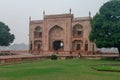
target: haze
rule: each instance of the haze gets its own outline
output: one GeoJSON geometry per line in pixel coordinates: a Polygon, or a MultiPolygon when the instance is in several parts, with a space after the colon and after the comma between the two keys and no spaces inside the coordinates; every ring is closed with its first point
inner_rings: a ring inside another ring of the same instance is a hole
{"type": "Polygon", "coordinates": [[[28,36],[29,32],[29,16],[31,16],[32,20],[38,20],[43,18],[43,11],[44,9],[47,15],[52,14],[57,14],[68,13],[70,8],[72,9],[72,13],[73,13],[75,17],[84,17],[89,15],[89,12],[90,10],[93,17],[99,9],[105,2],[110,1],[108,0],[0,0],[0,21],[1,21],[8,25],[11,30],[11,33],[15,34],[16,40],[15,38],[14,43],[23,43],[28,44],[29,40],[28,36]]]}

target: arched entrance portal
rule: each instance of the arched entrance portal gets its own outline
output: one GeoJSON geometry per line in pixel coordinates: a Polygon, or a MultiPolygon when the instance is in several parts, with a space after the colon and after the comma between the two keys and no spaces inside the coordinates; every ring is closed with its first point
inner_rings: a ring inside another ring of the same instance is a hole
{"type": "Polygon", "coordinates": [[[64,49],[63,48],[63,42],[61,40],[57,40],[53,42],[53,48],[55,51],[60,50],[64,49]]]}
{"type": "Polygon", "coordinates": [[[49,32],[49,50],[52,51],[60,51],[65,50],[60,46],[63,46],[64,40],[64,32],[63,28],[57,25],[56,25],[52,27],[49,32]]]}

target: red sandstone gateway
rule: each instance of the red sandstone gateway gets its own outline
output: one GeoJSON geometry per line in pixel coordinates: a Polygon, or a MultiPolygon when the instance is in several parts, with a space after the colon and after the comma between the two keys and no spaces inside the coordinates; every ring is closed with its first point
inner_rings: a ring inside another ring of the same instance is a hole
{"type": "Polygon", "coordinates": [[[93,53],[97,50],[95,44],[90,42],[89,39],[89,35],[91,30],[91,26],[90,22],[91,18],[90,15],[87,17],[80,17],[74,18],[74,15],[70,13],[66,14],[49,15],[45,15],[45,12],[44,15],[44,19],[42,20],[32,20],[32,22],[30,18],[29,31],[29,42],[30,47],[29,49],[30,53],[35,54],[51,54],[55,53],[60,54],[81,54],[88,55],[93,53]]]}

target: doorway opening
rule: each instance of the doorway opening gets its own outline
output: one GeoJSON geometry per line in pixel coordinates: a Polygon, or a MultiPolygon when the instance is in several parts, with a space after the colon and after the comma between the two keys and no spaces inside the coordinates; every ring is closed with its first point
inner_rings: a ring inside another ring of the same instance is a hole
{"type": "Polygon", "coordinates": [[[78,45],[77,43],[76,50],[80,50],[81,49],[81,45],[79,43],[78,45]]]}
{"type": "Polygon", "coordinates": [[[63,48],[63,42],[61,40],[57,40],[53,42],[53,48],[55,51],[59,50],[63,48]]]}

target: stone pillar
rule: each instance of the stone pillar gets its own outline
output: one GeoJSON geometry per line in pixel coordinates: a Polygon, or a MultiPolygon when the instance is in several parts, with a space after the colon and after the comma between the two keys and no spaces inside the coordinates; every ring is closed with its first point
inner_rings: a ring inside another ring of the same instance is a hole
{"type": "Polygon", "coordinates": [[[64,50],[68,52],[70,52],[72,49],[72,18],[68,18],[65,25],[65,30],[64,28],[65,32],[65,37],[64,40],[65,38],[64,45],[64,50]]]}

